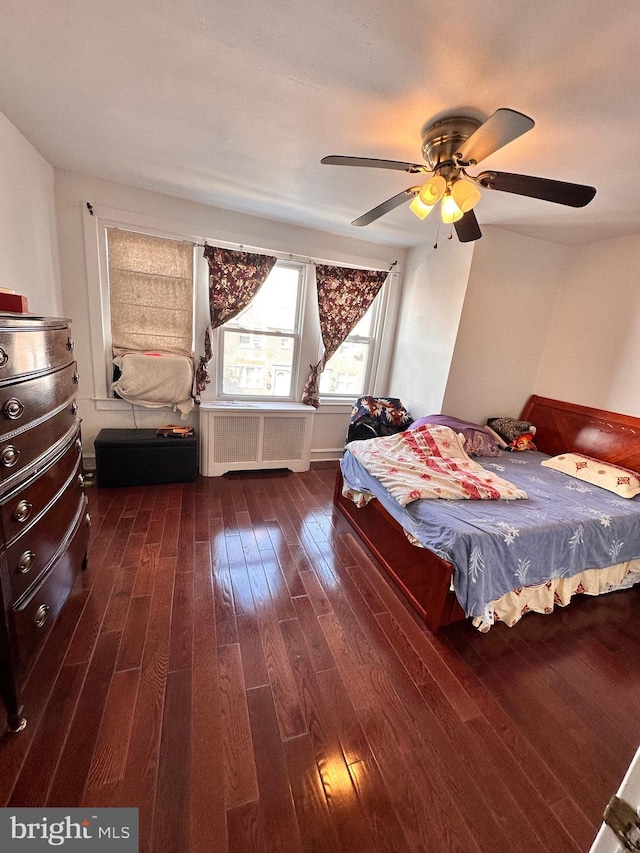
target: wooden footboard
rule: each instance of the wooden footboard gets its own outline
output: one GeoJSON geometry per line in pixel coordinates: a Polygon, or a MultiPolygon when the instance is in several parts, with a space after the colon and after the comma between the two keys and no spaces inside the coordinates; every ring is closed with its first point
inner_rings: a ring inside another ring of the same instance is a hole
{"type": "Polygon", "coordinates": [[[441,627],[464,619],[465,615],[450,587],[453,570],[452,565],[438,557],[431,551],[411,545],[402,528],[375,499],[365,506],[360,508],[342,494],[343,478],[338,467],[334,497],[335,504],[381,564],[386,573],[392,578],[422,618],[429,629],[435,632],[441,627]]]}

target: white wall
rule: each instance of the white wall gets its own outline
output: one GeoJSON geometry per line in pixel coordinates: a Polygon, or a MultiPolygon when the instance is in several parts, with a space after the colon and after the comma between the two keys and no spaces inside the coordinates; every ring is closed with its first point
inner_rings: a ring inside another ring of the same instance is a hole
{"type": "MultiPolygon", "coordinates": [[[[150,410],[135,406],[135,421],[132,407],[106,408],[97,400],[91,349],[99,343],[91,339],[90,310],[85,250],[83,217],[87,201],[96,208],[103,207],[155,218],[174,227],[176,232],[201,238],[241,244],[245,246],[339,263],[386,267],[398,259],[398,270],[404,267],[405,250],[335,235],[217,208],[90,178],[66,171],[55,170],[55,191],[65,312],[74,320],[73,328],[80,375],[79,402],[86,453],[90,456],[94,438],[102,427],[133,427],[150,428],[175,421],[179,417],[168,409],[150,410]]],[[[320,407],[314,418],[311,459],[335,457],[344,445],[350,405],[320,407]]],[[[303,366],[317,359],[318,341],[307,341],[308,352],[304,356],[303,366]]],[[[400,278],[394,275],[392,289],[395,296],[399,296],[400,278]]],[[[387,388],[378,388],[375,393],[385,393],[387,388]]],[[[197,423],[197,416],[192,415],[189,422],[197,423]]],[[[201,317],[200,324],[203,331],[205,320],[201,317]]]]}
{"type": "Polygon", "coordinates": [[[476,243],[454,352],[441,410],[448,414],[484,424],[489,416],[517,417],[528,397],[534,390],[539,365],[554,312],[555,301],[567,277],[570,250],[566,247],[485,226],[483,238],[476,243]]]}
{"type": "Polygon", "coordinates": [[[640,234],[574,248],[571,252],[571,267],[554,305],[546,337],[546,344],[536,380],[536,393],[554,398],[640,417],[640,234]]]}
{"type": "Polygon", "coordinates": [[[416,247],[408,254],[388,395],[399,397],[414,418],[440,411],[447,382],[474,252],[474,243],[461,244],[455,238],[451,241],[443,241],[437,250],[430,247],[416,247]]]}
{"type": "Polygon", "coordinates": [[[11,289],[27,297],[30,313],[59,317],[63,312],[62,292],[60,282],[54,198],[54,170],[12,124],[0,112],[0,287],[11,289]]]}

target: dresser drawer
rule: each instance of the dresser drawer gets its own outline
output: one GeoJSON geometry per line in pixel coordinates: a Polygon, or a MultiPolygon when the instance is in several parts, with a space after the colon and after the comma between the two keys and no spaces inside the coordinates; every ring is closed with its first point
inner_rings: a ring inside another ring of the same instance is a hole
{"type": "Polygon", "coordinates": [[[76,441],[78,433],[74,432],[64,448],[45,465],[36,475],[12,490],[0,500],[0,515],[6,547],[10,546],[16,537],[21,537],[34,526],[72,477],[79,475],[80,458],[80,449],[76,441]]]}
{"type": "Polygon", "coordinates": [[[60,543],[67,540],[84,508],[85,500],[81,477],[79,471],[67,487],[31,527],[20,536],[7,548],[6,555],[12,599],[14,605],[19,607],[21,598],[37,583],[40,577],[48,568],[60,549],[60,543]]]}
{"type": "Polygon", "coordinates": [[[78,423],[74,401],[34,427],[0,442],[0,484],[4,489],[10,485],[10,481],[19,478],[22,471],[48,452],[52,447],[76,430],[78,423]]]}
{"type": "Polygon", "coordinates": [[[83,511],[66,550],[58,559],[37,588],[14,613],[20,668],[25,671],[34,658],[38,649],[46,637],[52,624],[66,600],[78,574],[78,568],[82,563],[86,554],[89,529],[85,510],[83,511]]]}
{"type": "Polygon", "coordinates": [[[73,360],[74,344],[67,326],[59,328],[50,328],[10,330],[0,330],[0,383],[7,381],[15,382],[18,376],[65,366],[73,360]]]}
{"type": "Polygon", "coordinates": [[[8,433],[19,433],[35,421],[44,417],[50,412],[66,403],[73,405],[79,379],[75,361],[65,367],[44,375],[20,381],[10,385],[0,386],[0,435],[9,438],[8,433]]]}

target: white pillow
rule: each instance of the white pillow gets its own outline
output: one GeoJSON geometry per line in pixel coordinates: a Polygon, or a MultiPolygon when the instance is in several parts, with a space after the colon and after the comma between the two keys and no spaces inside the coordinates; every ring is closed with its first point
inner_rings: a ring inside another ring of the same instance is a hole
{"type": "Polygon", "coordinates": [[[628,469],[609,463],[604,462],[578,453],[565,453],[543,461],[542,465],[567,474],[580,480],[605,489],[614,493],[621,497],[629,499],[640,493],[640,475],[628,469]]]}

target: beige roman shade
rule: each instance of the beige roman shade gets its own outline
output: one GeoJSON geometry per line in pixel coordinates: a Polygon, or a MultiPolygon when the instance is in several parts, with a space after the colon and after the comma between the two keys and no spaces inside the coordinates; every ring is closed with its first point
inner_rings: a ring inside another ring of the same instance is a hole
{"type": "Polygon", "coordinates": [[[193,293],[193,243],[175,240],[109,227],[107,233],[112,343],[115,354],[125,351],[158,351],[192,356],[193,293]]]}

